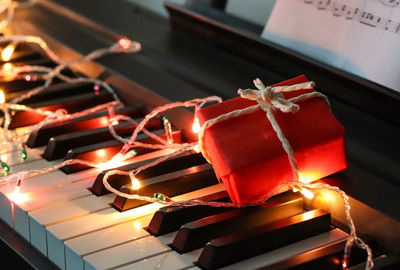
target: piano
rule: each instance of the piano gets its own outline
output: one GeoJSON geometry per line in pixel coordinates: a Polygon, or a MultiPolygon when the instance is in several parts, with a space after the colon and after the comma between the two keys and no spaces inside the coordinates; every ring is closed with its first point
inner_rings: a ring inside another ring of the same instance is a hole
{"type": "MultiPolygon", "coordinates": [[[[134,1],[87,0],[83,1],[39,0],[33,7],[16,10],[15,17],[4,34],[25,34],[41,36],[63,60],[75,59],[95,49],[109,46],[123,36],[142,42],[142,51],[136,54],[106,56],[95,62],[85,62],[65,71],[74,76],[84,76],[103,79],[115,88],[126,106],[118,112],[139,119],[152,109],[168,102],[217,95],[225,99],[234,97],[238,87],[247,87],[256,76],[270,84],[302,74],[317,82],[317,89],[329,97],[333,112],[345,127],[349,168],[320,181],[338,186],[349,195],[357,231],[374,250],[375,269],[398,269],[400,265],[400,195],[400,160],[399,155],[400,95],[391,89],[332,67],[260,38],[261,24],[249,19],[249,14],[239,17],[228,10],[230,0],[134,1]]],[[[239,209],[198,206],[179,208],[122,199],[108,192],[100,183],[105,171],[81,166],[69,166],[42,176],[26,179],[21,187],[19,198],[10,198],[16,182],[0,184],[0,232],[3,269],[191,269],[342,269],[341,260],[348,231],[341,199],[331,194],[311,199],[289,191],[271,198],[261,207],[239,209]]],[[[121,146],[105,132],[104,111],[89,116],[46,127],[28,140],[28,159],[21,162],[19,150],[7,149],[12,172],[48,167],[68,158],[104,159],[121,146]]],[[[159,190],[177,200],[199,199],[229,201],[227,194],[214,176],[211,166],[194,150],[142,172],[149,191],[159,190]]],[[[24,101],[30,106],[37,108],[65,107],[78,110],[109,101],[110,97],[103,88],[93,93],[94,85],[87,83],[73,85],[57,81],[43,94],[24,101]]],[[[173,138],[177,141],[189,141],[194,138],[191,130],[192,112],[177,110],[166,114],[173,127],[173,138]]],[[[55,65],[37,47],[24,45],[16,51],[12,65],[30,64],[55,65]]],[[[164,154],[167,150],[151,151],[138,150],[138,156],[113,166],[128,170],[164,154]]],[[[41,82],[0,81],[0,87],[6,91],[9,98],[16,96],[41,82]]],[[[354,247],[349,269],[365,269],[365,252],[354,247]]],[[[14,119],[12,128],[19,133],[37,120],[22,115],[14,119]]],[[[148,128],[163,137],[161,119],[155,119],[148,128]]],[[[111,180],[119,189],[130,183],[123,176],[111,180]]],[[[117,127],[126,137],[132,127],[120,123],[117,127]]],[[[142,134],[140,140],[152,141],[142,134]]]]}

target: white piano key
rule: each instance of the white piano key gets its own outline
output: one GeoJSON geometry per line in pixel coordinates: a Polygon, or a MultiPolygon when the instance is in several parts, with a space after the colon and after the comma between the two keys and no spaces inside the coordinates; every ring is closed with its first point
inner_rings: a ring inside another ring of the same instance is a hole
{"type": "MultiPolygon", "coordinates": [[[[14,199],[14,204],[17,204],[21,201],[27,200],[32,201],[41,200],[41,197],[35,195],[36,192],[53,189],[61,185],[72,183],[81,179],[87,179],[91,175],[87,172],[78,174],[70,175],[66,175],[58,170],[47,174],[32,178],[28,178],[23,181],[18,196],[18,198],[14,199]]],[[[15,188],[15,182],[13,181],[0,186],[0,192],[8,197],[13,196],[15,188]]],[[[0,212],[0,216],[3,220],[9,224],[14,221],[10,220],[10,216],[6,214],[12,210],[5,210],[4,212],[0,212]]],[[[5,209],[11,209],[13,205],[10,201],[2,200],[0,203],[0,208],[5,209]]],[[[94,175],[92,171],[92,177],[94,175]]]]}
{"type": "MultiPolygon", "coordinates": [[[[47,227],[47,233],[48,255],[49,259],[55,263],[60,268],[65,269],[64,241],[87,234],[91,232],[104,229],[117,224],[152,214],[163,205],[156,203],[152,203],[129,210],[124,212],[120,212],[112,208],[104,210],[71,220],[67,221],[47,227]]],[[[224,190],[221,185],[215,185],[210,187],[209,187],[174,197],[173,200],[188,200],[224,190]]]]}
{"type": "Polygon", "coordinates": [[[258,269],[284,260],[289,258],[303,253],[326,245],[335,243],[344,240],[348,235],[348,234],[338,229],[332,230],[315,236],[280,248],[248,259],[222,268],[220,269],[227,270],[258,269]]]}
{"type": "MultiPolygon", "coordinates": [[[[115,268],[115,270],[138,270],[136,269],[145,270],[155,270],[153,269],[162,270],[169,270],[186,269],[189,267],[190,270],[197,270],[201,269],[193,265],[193,262],[197,260],[201,253],[201,249],[181,255],[174,251],[155,256],[137,261],[137,262],[129,264],[119,267],[115,268]]],[[[242,269],[247,269],[246,267],[242,269]]]]}
{"type": "MultiPolygon", "coordinates": [[[[30,241],[29,218],[28,213],[34,210],[50,206],[78,198],[90,195],[91,193],[88,189],[93,183],[93,177],[85,180],[76,182],[68,185],[62,185],[59,187],[34,194],[35,197],[41,197],[37,200],[31,200],[27,198],[19,203],[14,205],[14,218],[15,230],[28,241],[30,241]]],[[[26,196],[30,196],[27,193],[26,196]]]]}
{"type": "Polygon", "coordinates": [[[74,238],[65,242],[66,264],[66,270],[83,270],[83,256],[89,255],[91,253],[137,239],[149,236],[151,235],[145,230],[142,228],[147,227],[153,215],[149,215],[144,217],[126,222],[101,230],[84,235],[78,238],[74,238]]]}
{"type": "MultiPolygon", "coordinates": [[[[51,172],[47,174],[25,179],[22,184],[20,189],[20,193],[25,195],[27,194],[30,202],[36,201],[42,198],[33,194],[35,192],[43,191],[47,189],[53,189],[62,185],[74,183],[74,182],[89,178],[93,178],[102,170],[98,169],[90,169],[80,172],[66,175],[62,171],[58,170],[51,172]]],[[[138,156],[128,161],[123,162],[118,165],[123,165],[129,163],[138,162],[159,157],[159,156],[167,154],[171,152],[171,150],[160,150],[138,156]]],[[[10,215],[12,205],[9,200],[0,200],[0,209],[5,210],[0,212],[0,218],[7,222],[7,224],[13,224],[12,215],[10,215]]],[[[49,162],[44,160],[21,165],[16,167],[26,166],[20,170],[35,169],[39,167],[37,163],[40,162],[39,166],[51,166],[60,162],[60,161],[49,162]]],[[[8,182],[5,182],[0,185],[0,191],[7,196],[11,195],[15,188],[15,181],[8,182]]]]}
{"type": "Polygon", "coordinates": [[[12,228],[14,227],[13,222],[13,211],[12,209],[10,200],[5,194],[1,193],[0,194],[0,218],[7,224],[12,228]]]}
{"type": "Polygon", "coordinates": [[[109,208],[109,203],[111,203],[116,195],[112,194],[108,194],[100,197],[93,195],[70,201],[66,203],[52,207],[42,209],[37,211],[33,211],[29,213],[29,222],[31,238],[31,244],[46,256],[47,256],[46,227],[62,221],[68,220],[104,209],[109,208]]]}
{"type": "Polygon", "coordinates": [[[113,268],[122,264],[125,262],[131,262],[153,256],[156,254],[166,253],[171,249],[164,245],[155,237],[149,236],[130,242],[123,244],[111,249],[109,249],[92,254],[85,257],[85,270],[97,270],[113,268]]]}

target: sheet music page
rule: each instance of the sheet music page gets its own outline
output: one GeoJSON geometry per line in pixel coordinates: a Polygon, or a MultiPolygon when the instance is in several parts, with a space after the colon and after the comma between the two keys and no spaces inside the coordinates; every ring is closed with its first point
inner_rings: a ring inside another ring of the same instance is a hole
{"type": "Polygon", "coordinates": [[[332,65],[391,88],[400,92],[400,0],[282,0],[277,0],[274,8],[261,36],[264,38],[332,65]]]}

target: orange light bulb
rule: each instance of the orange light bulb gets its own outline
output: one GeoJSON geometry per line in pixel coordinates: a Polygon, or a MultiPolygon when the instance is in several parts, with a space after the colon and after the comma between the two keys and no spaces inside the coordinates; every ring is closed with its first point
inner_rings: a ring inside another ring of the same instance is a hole
{"type": "Polygon", "coordinates": [[[106,153],[104,149],[98,149],[100,150],[96,150],[98,151],[96,152],[99,157],[103,157],[107,154],[106,153]]]}
{"type": "Polygon", "coordinates": [[[197,117],[195,117],[193,121],[192,128],[193,133],[197,134],[199,132],[201,127],[200,128],[200,124],[199,121],[197,117]]]}
{"type": "Polygon", "coordinates": [[[137,190],[141,188],[141,185],[139,181],[136,177],[131,177],[131,187],[133,190],[137,190]]]}
{"type": "Polygon", "coordinates": [[[313,199],[314,198],[314,194],[309,190],[305,188],[302,188],[300,192],[307,198],[309,199],[313,199]]]}
{"type": "Polygon", "coordinates": [[[1,55],[3,61],[9,61],[11,58],[14,52],[15,48],[15,46],[11,44],[8,45],[2,50],[1,55]]]}
{"type": "Polygon", "coordinates": [[[27,200],[28,198],[27,194],[20,193],[20,186],[16,186],[14,190],[11,194],[8,195],[8,197],[12,202],[17,203],[21,203],[27,200]]]}

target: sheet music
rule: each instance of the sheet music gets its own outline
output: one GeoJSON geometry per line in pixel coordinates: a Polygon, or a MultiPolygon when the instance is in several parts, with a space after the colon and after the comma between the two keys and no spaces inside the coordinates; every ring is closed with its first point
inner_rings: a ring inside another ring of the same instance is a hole
{"type": "Polygon", "coordinates": [[[263,32],[262,37],[305,54],[332,65],[381,84],[400,92],[400,0],[282,0],[277,0],[275,6],[263,32]]]}

